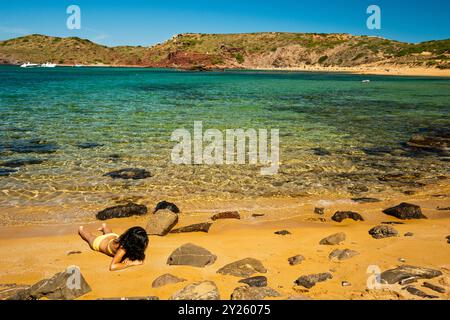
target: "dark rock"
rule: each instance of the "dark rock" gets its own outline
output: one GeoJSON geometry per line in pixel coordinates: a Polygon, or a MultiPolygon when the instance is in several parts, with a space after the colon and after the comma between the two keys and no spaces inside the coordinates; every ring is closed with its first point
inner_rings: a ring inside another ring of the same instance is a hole
{"type": "Polygon", "coordinates": [[[8,176],[12,173],[14,173],[18,171],[14,169],[8,169],[0,168],[0,177],[3,176],[8,176]]]}
{"type": "Polygon", "coordinates": [[[239,260],[226,265],[218,270],[217,273],[225,275],[233,275],[233,276],[246,278],[251,276],[256,273],[265,273],[268,271],[259,260],[252,258],[244,258],[246,259],[239,260]]]}
{"type": "Polygon", "coordinates": [[[405,237],[409,237],[414,236],[414,233],[410,232],[408,232],[404,234],[405,237]]]}
{"type": "Polygon", "coordinates": [[[252,214],[252,217],[257,218],[258,217],[262,217],[266,215],[263,214],[252,214]]]}
{"type": "Polygon", "coordinates": [[[82,149],[90,149],[104,146],[105,145],[93,142],[89,142],[85,143],[82,143],[78,144],[78,147],[82,149]]]}
{"type": "Polygon", "coordinates": [[[383,210],[383,214],[384,213],[388,215],[396,217],[403,220],[408,219],[426,219],[427,217],[422,214],[420,206],[415,205],[407,203],[402,203],[394,207],[383,210]]]}
{"type": "Polygon", "coordinates": [[[168,273],[163,275],[162,275],[155,279],[152,283],[152,288],[158,288],[169,284],[173,284],[186,281],[186,279],[180,278],[168,273]]]}
{"type": "Polygon", "coordinates": [[[135,168],[127,168],[123,169],[114,171],[104,174],[104,176],[108,176],[114,179],[134,179],[132,180],[144,179],[150,177],[151,177],[151,173],[143,169],[135,168]]]}
{"type": "Polygon", "coordinates": [[[405,288],[410,294],[418,296],[423,298],[427,298],[431,299],[438,298],[437,296],[430,295],[418,289],[413,286],[409,286],[405,288]]]}
{"type": "Polygon", "coordinates": [[[356,185],[354,186],[349,186],[347,189],[353,194],[358,194],[362,193],[370,191],[368,190],[370,189],[366,186],[362,185],[356,185]]]}
{"type": "Polygon", "coordinates": [[[376,226],[369,230],[369,233],[373,238],[378,239],[390,237],[397,237],[398,235],[398,231],[392,227],[387,225],[378,225],[380,226],[376,226]]]}
{"type": "Polygon", "coordinates": [[[83,252],[79,251],[70,251],[67,253],[67,257],[68,256],[76,254],[80,254],[83,252]]]}
{"type": "Polygon", "coordinates": [[[159,210],[169,210],[175,213],[180,213],[180,209],[173,203],[172,203],[165,201],[160,201],[156,206],[153,212],[154,213],[155,213],[159,210]]]}
{"type": "Polygon", "coordinates": [[[118,300],[159,300],[159,297],[155,296],[143,296],[139,297],[121,297],[103,298],[99,298],[95,300],[110,300],[108,301],[115,300],[113,301],[118,300]]]}
{"type": "Polygon", "coordinates": [[[210,218],[213,220],[213,221],[221,219],[240,219],[240,215],[239,212],[235,211],[226,211],[228,212],[223,212],[215,214],[210,218]]]}
{"type": "Polygon", "coordinates": [[[424,268],[406,265],[402,265],[402,266],[392,269],[387,270],[381,273],[381,283],[393,284],[398,283],[402,280],[409,278],[422,279],[429,279],[437,277],[442,275],[442,271],[426,268],[424,268]]]}
{"type": "Polygon", "coordinates": [[[129,203],[125,205],[120,205],[107,208],[97,213],[96,218],[100,220],[104,220],[116,218],[123,218],[130,217],[136,215],[140,216],[147,214],[147,208],[145,205],[141,205],[133,203],[129,203]]]}
{"type": "Polygon", "coordinates": [[[315,155],[322,156],[326,156],[331,155],[331,151],[330,153],[328,150],[321,148],[313,148],[311,149],[315,155]]]}
{"type": "Polygon", "coordinates": [[[346,260],[351,258],[357,255],[359,255],[359,252],[353,250],[347,249],[342,249],[344,250],[338,249],[334,249],[329,255],[329,259],[332,260],[337,260],[341,261],[342,260],[346,260]]]}
{"type": "Polygon", "coordinates": [[[277,297],[281,296],[277,291],[271,288],[267,287],[256,287],[243,286],[236,288],[231,295],[231,300],[263,300],[267,297],[277,297]]]}
{"type": "Polygon", "coordinates": [[[436,292],[443,294],[446,292],[445,288],[432,284],[428,282],[424,282],[422,286],[430,289],[436,292]]]}
{"type": "Polygon", "coordinates": [[[189,285],[172,295],[171,300],[220,300],[220,295],[217,287],[215,283],[211,281],[205,281],[201,282],[197,282],[189,285]]]}
{"type": "Polygon", "coordinates": [[[18,285],[14,283],[15,284],[0,284],[0,300],[6,300],[11,297],[15,295],[19,292],[27,289],[31,287],[28,285],[18,285]]]}
{"type": "Polygon", "coordinates": [[[256,277],[252,277],[240,280],[239,282],[242,283],[249,285],[251,287],[266,287],[267,285],[267,278],[264,276],[254,276],[256,277]]]}
{"type": "Polygon", "coordinates": [[[375,156],[383,156],[389,154],[391,154],[392,150],[391,148],[382,146],[380,147],[374,147],[366,148],[362,148],[362,150],[365,154],[375,156]]]}
{"type": "Polygon", "coordinates": [[[372,203],[381,202],[381,200],[376,198],[364,197],[360,197],[356,198],[352,198],[351,200],[355,202],[362,203],[372,203]]]}
{"type": "Polygon", "coordinates": [[[446,239],[447,239],[447,243],[450,243],[450,236],[447,236],[446,239]]]}
{"type": "Polygon", "coordinates": [[[381,222],[381,224],[392,225],[401,225],[406,223],[403,222],[393,221],[390,221],[386,222],[381,222]]]}
{"type": "Polygon", "coordinates": [[[4,145],[3,148],[5,151],[9,151],[17,153],[53,153],[57,151],[58,147],[54,144],[38,139],[31,139],[29,140],[17,140],[10,144],[4,145]]]}
{"type": "Polygon", "coordinates": [[[204,267],[212,264],[216,261],[217,257],[207,250],[201,247],[189,243],[180,247],[173,252],[169,257],[167,261],[167,265],[188,265],[196,267],[204,267]]]}
{"type": "Polygon", "coordinates": [[[44,162],[44,160],[36,159],[28,158],[30,159],[20,159],[7,161],[2,163],[1,166],[13,168],[16,168],[28,165],[40,164],[44,162]]]}
{"type": "Polygon", "coordinates": [[[337,211],[332,217],[331,219],[334,221],[338,222],[342,222],[345,219],[352,219],[356,221],[364,221],[363,217],[358,213],[350,211],[337,211]]]}
{"type": "Polygon", "coordinates": [[[321,208],[317,207],[314,209],[314,213],[321,215],[325,214],[324,213],[324,208],[321,208]]]}
{"type": "Polygon", "coordinates": [[[292,233],[286,230],[281,230],[279,231],[274,232],[274,234],[285,236],[283,235],[289,235],[292,233]]]}
{"type": "Polygon", "coordinates": [[[450,211],[450,207],[437,207],[437,210],[442,211],[450,211]]]}
{"type": "Polygon", "coordinates": [[[178,222],[178,215],[168,210],[161,210],[156,213],[152,214],[149,219],[147,224],[146,229],[148,235],[154,235],[163,236],[167,235],[178,222]]]}
{"type": "Polygon", "coordinates": [[[319,242],[319,244],[324,245],[336,245],[346,240],[346,236],[344,233],[340,232],[329,236],[323,239],[319,242]]]}
{"type": "Polygon", "coordinates": [[[8,300],[36,300],[44,297],[50,300],[73,300],[91,291],[91,289],[78,268],[68,268],[66,271],[55,274],[52,278],[42,280],[28,288],[18,292],[14,295],[8,298],[8,300]]]}
{"type": "Polygon", "coordinates": [[[198,223],[200,224],[195,224],[179,228],[170,231],[170,233],[180,233],[199,232],[203,232],[208,233],[209,230],[212,224],[213,223],[198,223]]]}
{"type": "Polygon", "coordinates": [[[298,255],[288,258],[288,261],[291,266],[294,265],[300,264],[301,262],[305,260],[304,256],[300,255],[298,255]]]}
{"type": "Polygon", "coordinates": [[[299,285],[309,289],[316,285],[316,283],[325,281],[329,279],[332,279],[333,277],[331,273],[317,273],[319,274],[314,274],[302,276],[298,278],[295,282],[296,285],[299,285]]]}

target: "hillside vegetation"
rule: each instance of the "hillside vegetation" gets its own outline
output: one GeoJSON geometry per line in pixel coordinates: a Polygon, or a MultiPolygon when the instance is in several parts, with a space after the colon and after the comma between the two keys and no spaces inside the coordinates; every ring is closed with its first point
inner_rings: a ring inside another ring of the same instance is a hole
{"type": "Polygon", "coordinates": [[[316,34],[267,32],[269,33],[235,34],[180,34],[165,42],[151,47],[132,46],[106,47],[81,38],[63,38],[40,35],[32,35],[8,40],[0,42],[0,63],[16,64],[29,61],[34,63],[53,62],[58,64],[111,65],[132,65],[154,67],[167,67],[193,69],[224,68],[299,68],[307,66],[340,67],[371,66],[369,65],[385,66],[426,67],[444,69],[450,68],[450,39],[411,44],[376,37],[354,36],[347,34],[316,34]]]}

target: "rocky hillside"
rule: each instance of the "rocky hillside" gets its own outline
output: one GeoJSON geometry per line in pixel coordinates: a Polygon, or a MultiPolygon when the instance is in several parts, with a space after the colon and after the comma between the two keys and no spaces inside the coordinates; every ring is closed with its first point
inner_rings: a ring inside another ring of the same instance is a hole
{"type": "Polygon", "coordinates": [[[303,68],[311,66],[332,67],[382,66],[391,67],[424,67],[444,69],[450,69],[450,39],[411,44],[376,37],[354,36],[347,34],[270,33],[234,34],[180,34],[165,42],[151,47],[134,47],[130,46],[108,47],[96,44],[88,40],[77,38],[63,38],[38,35],[31,35],[0,42],[0,63],[11,63],[15,64],[27,61],[38,63],[49,61],[60,64],[119,65],[134,65],[154,67],[167,67],[193,69],[214,68],[303,68]]]}

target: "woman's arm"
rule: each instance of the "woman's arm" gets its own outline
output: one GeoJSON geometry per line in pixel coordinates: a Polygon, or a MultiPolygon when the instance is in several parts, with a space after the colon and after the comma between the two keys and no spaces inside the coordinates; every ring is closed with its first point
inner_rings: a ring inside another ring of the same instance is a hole
{"type": "Polygon", "coordinates": [[[127,259],[125,259],[127,260],[122,262],[124,256],[126,252],[124,249],[120,248],[116,253],[111,262],[110,269],[110,271],[115,271],[124,269],[130,266],[131,266],[127,259]]]}

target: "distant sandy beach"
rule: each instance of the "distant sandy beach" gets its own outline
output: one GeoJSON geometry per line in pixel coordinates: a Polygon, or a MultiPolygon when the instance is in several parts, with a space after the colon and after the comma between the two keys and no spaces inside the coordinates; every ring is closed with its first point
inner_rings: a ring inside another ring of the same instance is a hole
{"type": "MultiPolygon", "coordinates": [[[[377,265],[383,271],[404,264],[437,269],[443,272],[443,276],[427,281],[445,288],[447,293],[438,294],[439,299],[450,299],[450,254],[446,236],[450,235],[450,211],[436,209],[450,206],[450,186],[447,180],[438,185],[428,186],[413,196],[387,196],[377,203],[357,203],[350,200],[330,197],[322,198],[274,198],[240,202],[210,202],[200,210],[196,211],[194,206],[187,209],[183,207],[177,227],[207,221],[217,208],[239,210],[242,220],[219,220],[214,222],[208,233],[169,234],[163,237],[151,236],[145,265],[118,272],[108,272],[110,258],[90,250],[85,242],[78,237],[76,224],[44,226],[12,226],[0,228],[0,284],[32,284],[63,270],[70,265],[79,266],[92,291],[79,299],[92,299],[114,297],[154,296],[165,299],[192,282],[210,280],[217,284],[222,299],[227,300],[238,285],[239,278],[217,274],[217,270],[230,262],[249,257],[259,259],[267,269],[268,286],[278,291],[281,295],[280,299],[294,298],[321,299],[418,299],[397,285],[391,285],[387,289],[367,289],[367,268],[371,265],[377,265]],[[428,220],[408,220],[393,226],[400,233],[397,238],[373,239],[368,233],[368,229],[387,221],[401,221],[380,212],[386,208],[404,201],[420,205],[428,220]],[[186,243],[191,243],[204,247],[217,256],[217,262],[204,268],[166,265],[166,259],[175,249],[186,243]],[[319,283],[310,290],[293,285],[298,276],[331,271],[333,279],[319,283]],[[184,278],[185,282],[152,289],[151,284],[154,279],[166,272],[184,278]],[[356,222],[349,219],[339,223],[329,220],[337,210],[352,210],[360,213],[366,220],[356,222]],[[351,259],[338,262],[329,261],[328,254],[336,248],[357,250],[360,254],[351,259]],[[333,246],[318,245],[321,239],[336,232],[344,232],[348,237],[341,245],[333,246]],[[294,266],[289,265],[287,259],[300,253],[306,258],[302,263],[294,266]],[[315,205],[326,208],[323,216],[314,213],[315,205]],[[273,233],[280,230],[288,230],[292,234],[283,236],[273,233]],[[414,236],[404,237],[405,232],[412,232],[414,236]],[[349,282],[351,286],[342,286],[343,281],[349,282]],[[72,250],[82,253],[68,255],[72,250]]],[[[148,216],[107,221],[114,231],[120,233],[135,225],[145,226],[148,216]]],[[[95,230],[101,222],[89,222],[85,227],[95,230]]],[[[421,280],[416,287],[431,294],[437,294],[420,286],[421,280]]],[[[149,206],[154,202],[148,200],[149,206]]]]}

